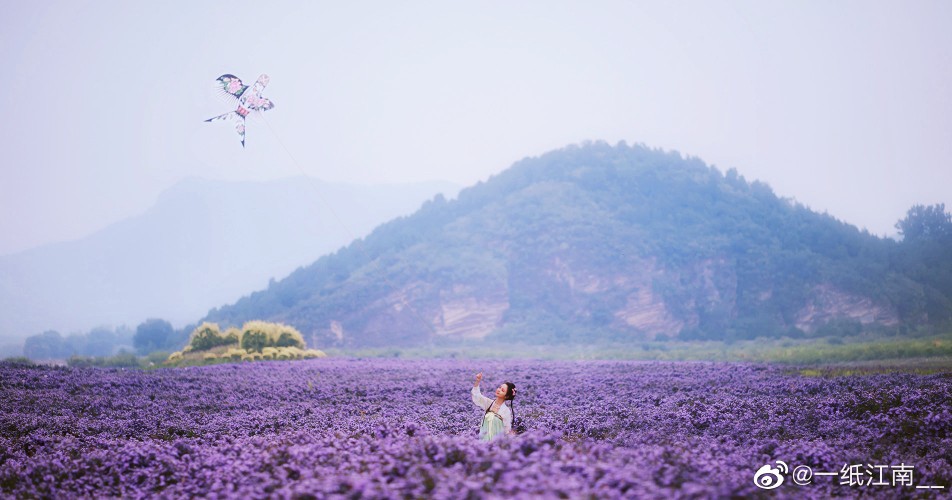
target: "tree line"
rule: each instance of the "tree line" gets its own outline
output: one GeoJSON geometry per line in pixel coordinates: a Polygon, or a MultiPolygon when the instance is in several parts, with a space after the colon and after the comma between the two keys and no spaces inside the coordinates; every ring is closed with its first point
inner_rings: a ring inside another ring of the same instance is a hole
{"type": "Polygon", "coordinates": [[[188,342],[190,333],[195,325],[176,330],[167,320],[155,318],[145,320],[134,329],[127,326],[113,328],[104,326],[95,328],[85,333],[73,333],[65,336],[53,329],[29,337],[24,341],[23,355],[31,359],[38,360],[63,360],[73,357],[106,357],[121,354],[137,354],[145,356],[157,352],[171,352],[179,349],[188,342]]]}

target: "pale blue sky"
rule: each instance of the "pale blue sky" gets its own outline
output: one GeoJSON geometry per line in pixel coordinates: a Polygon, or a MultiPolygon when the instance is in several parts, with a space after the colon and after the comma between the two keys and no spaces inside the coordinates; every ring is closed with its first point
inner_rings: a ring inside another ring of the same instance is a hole
{"type": "Polygon", "coordinates": [[[952,2],[797,1],[793,2],[482,1],[478,2],[249,2],[1,1],[0,53],[4,90],[0,95],[0,148],[4,153],[0,181],[0,256],[52,241],[76,238],[149,207],[161,191],[188,176],[227,179],[270,179],[304,173],[330,181],[391,182],[440,179],[468,185],[501,171],[518,159],[586,140],[624,141],[675,150],[772,185],[775,191],[878,234],[893,234],[893,225],[913,203],[952,203],[952,29],[952,2]],[[243,151],[230,124],[202,122],[231,108],[214,90],[215,77],[230,72],[249,82],[268,72],[272,82],[264,93],[277,107],[248,123],[247,146],[243,151]]]}

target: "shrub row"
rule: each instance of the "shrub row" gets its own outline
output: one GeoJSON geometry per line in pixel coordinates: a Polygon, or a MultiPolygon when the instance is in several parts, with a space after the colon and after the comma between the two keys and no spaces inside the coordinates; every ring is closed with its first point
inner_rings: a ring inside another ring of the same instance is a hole
{"type": "Polygon", "coordinates": [[[182,351],[174,352],[168,357],[167,364],[178,364],[188,360],[209,363],[229,361],[282,360],[317,358],[327,356],[322,351],[307,348],[302,334],[293,327],[284,324],[259,321],[249,321],[240,328],[229,328],[223,333],[218,324],[205,322],[192,331],[189,342],[182,351]]]}
{"type": "MultiPolygon", "coordinates": [[[[221,353],[207,352],[199,358],[206,362],[233,361],[285,360],[310,359],[327,357],[324,352],[316,349],[302,349],[295,347],[266,347],[260,352],[232,347],[221,353]]],[[[167,360],[167,364],[177,364],[185,359],[183,352],[179,351],[171,354],[167,360]]]]}
{"type": "Polygon", "coordinates": [[[249,321],[240,329],[232,327],[222,333],[217,324],[205,322],[199,326],[192,332],[188,345],[184,348],[182,352],[207,351],[222,346],[238,346],[247,351],[253,351],[261,353],[266,347],[295,347],[301,349],[307,348],[302,334],[293,327],[278,323],[272,323],[261,321],[249,321]]]}

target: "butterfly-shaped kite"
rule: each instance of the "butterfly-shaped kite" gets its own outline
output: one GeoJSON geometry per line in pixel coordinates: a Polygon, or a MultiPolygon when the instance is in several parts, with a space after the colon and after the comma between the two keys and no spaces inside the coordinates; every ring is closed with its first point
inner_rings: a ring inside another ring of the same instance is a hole
{"type": "Polygon", "coordinates": [[[251,88],[243,84],[241,80],[232,74],[225,74],[216,79],[225,93],[237,99],[238,103],[236,110],[205,120],[207,122],[222,120],[234,121],[236,129],[241,138],[243,148],[245,141],[245,118],[252,111],[265,111],[273,108],[274,104],[268,99],[261,96],[261,92],[269,82],[269,78],[266,74],[262,74],[251,88]]]}

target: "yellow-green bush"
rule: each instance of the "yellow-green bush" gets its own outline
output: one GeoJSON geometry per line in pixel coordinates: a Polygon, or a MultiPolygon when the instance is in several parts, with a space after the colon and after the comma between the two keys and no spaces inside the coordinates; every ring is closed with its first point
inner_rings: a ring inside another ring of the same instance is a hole
{"type": "Polygon", "coordinates": [[[243,356],[247,355],[247,351],[242,349],[233,347],[227,350],[221,357],[223,358],[227,357],[235,361],[240,360],[243,356]]]}
{"type": "Polygon", "coordinates": [[[241,332],[242,331],[235,327],[230,327],[221,335],[230,341],[228,342],[238,345],[240,342],[241,332]]]}
{"type": "Polygon", "coordinates": [[[278,323],[272,323],[261,321],[249,321],[241,328],[240,345],[244,350],[261,352],[268,347],[296,347],[300,349],[306,348],[302,334],[293,327],[278,323]]]}
{"type": "Polygon", "coordinates": [[[288,359],[303,359],[303,350],[299,349],[295,347],[280,347],[280,354],[284,356],[288,359]]]}
{"type": "Polygon", "coordinates": [[[261,321],[249,321],[243,326],[240,341],[240,347],[248,351],[254,351],[261,352],[264,348],[269,346],[268,332],[272,329],[271,324],[261,321]]]}
{"type": "Polygon", "coordinates": [[[240,328],[230,327],[222,333],[217,323],[203,323],[192,332],[189,342],[182,350],[169,355],[166,363],[173,365],[212,363],[228,361],[286,360],[307,359],[326,357],[324,352],[314,349],[307,349],[303,335],[293,327],[284,324],[261,321],[249,321],[240,328]]]}
{"type": "Polygon", "coordinates": [[[209,350],[219,346],[229,345],[237,343],[237,336],[226,335],[222,335],[217,324],[205,322],[195,329],[191,334],[189,344],[192,350],[201,351],[209,350]]]}
{"type": "Polygon", "coordinates": [[[274,345],[277,347],[293,347],[303,349],[305,346],[305,342],[301,333],[292,327],[284,324],[277,324],[275,333],[277,338],[274,345]]]}

